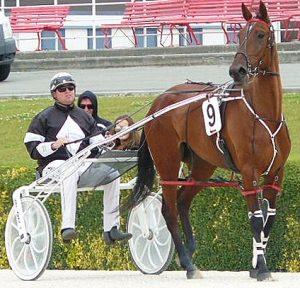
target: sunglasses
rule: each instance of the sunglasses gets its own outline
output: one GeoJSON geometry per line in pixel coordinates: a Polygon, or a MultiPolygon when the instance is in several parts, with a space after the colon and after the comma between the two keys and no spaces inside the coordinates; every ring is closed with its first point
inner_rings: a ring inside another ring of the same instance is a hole
{"type": "Polygon", "coordinates": [[[61,86],[63,87],[59,87],[56,89],[60,92],[66,92],[67,88],[69,90],[67,91],[72,91],[76,88],[73,86],[61,86]]]}
{"type": "Polygon", "coordinates": [[[93,105],[91,104],[81,104],[78,106],[82,109],[86,109],[84,108],[90,109],[94,109],[93,105]]]}

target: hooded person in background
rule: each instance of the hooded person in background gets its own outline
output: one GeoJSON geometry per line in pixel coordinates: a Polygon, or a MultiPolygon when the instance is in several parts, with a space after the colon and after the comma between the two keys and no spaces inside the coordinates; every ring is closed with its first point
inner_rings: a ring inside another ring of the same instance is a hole
{"type": "Polygon", "coordinates": [[[97,125],[100,129],[100,131],[103,130],[107,131],[105,130],[110,127],[111,127],[112,123],[109,121],[105,119],[98,116],[98,105],[97,96],[92,92],[88,90],[87,90],[80,94],[80,95],[78,99],[78,107],[82,108],[83,109],[90,114],[91,114],[97,123],[97,125]]]}
{"type": "MultiPolygon", "coordinates": [[[[103,198],[103,204],[104,208],[103,215],[103,219],[104,239],[107,244],[113,244],[117,241],[128,240],[132,237],[132,234],[124,232],[119,230],[120,226],[119,204],[120,194],[120,178],[118,178],[113,181],[103,186],[104,193],[103,198]]],[[[92,92],[87,90],[80,95],[78,99],[78,107],[85,110],[89,114],[96,120],[99,129],[102,134],[106,134],[111,127],[112,123],[105,119],[98,116],[98,105],[97,96],[92,92]]]]}

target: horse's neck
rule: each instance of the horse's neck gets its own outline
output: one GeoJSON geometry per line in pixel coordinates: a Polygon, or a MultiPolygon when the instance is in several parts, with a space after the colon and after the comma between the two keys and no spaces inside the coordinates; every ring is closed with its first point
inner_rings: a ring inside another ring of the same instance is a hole
{"type": "MultiPolygon", "coordinates": [[[[270,75],[260,75],[255,78],[252,83],[249,87],[248,94],[248,99],[251,103],[256,113],[261,117],[262,117],[274,120],[280,120],[282,112],[282,89],[280,76],[270,75]]],[[[275,56],[276,61],[272,61],[272,66],[268,67],[268,71],[278,73],[279,75],[279,68],[277,52],[275,56]]]]}

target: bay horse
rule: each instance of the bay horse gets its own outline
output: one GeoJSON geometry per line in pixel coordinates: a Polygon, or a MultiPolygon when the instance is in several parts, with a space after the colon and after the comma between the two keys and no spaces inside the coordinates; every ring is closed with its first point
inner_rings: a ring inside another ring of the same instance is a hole
{"type": "MultiPolygon", "coordinates": [[[[209,136],[206,132],[204,116],[202,112],[204,100],[197,101],[173,110],[144,125],[138,156],[138,176],[136,185],[128,203],[134,205],[145,199],[150,192],[155,175],[154,165],[162,181],[163,199],[162,212],[178,253],[180,264],[186,271],[188,279],[201,278],[201,273],[191,260],[196,247],[189,218],[189,211],[193,198],[201,189],[196,186],[181,186],[178,190],[176,185],[166,185],[168,181],[178,181],[178,173],[182,161],[188,165],[191,179],[198,181],[208,181],[217,167],[238,171],[241,176],[241,192],[245,197],[253,240],[253,251],[251,277],[261,281],[272,278],[265,259],[265,250],[275,217],[277,195],[280,194],[284,168],[291,146],[288,130],[282,114],[282,89],[279,71],[279,64],[273,28],[264,3],[260,2],[259,7],[254,16],[244,4],[242,4],[242,13],[246,23],[239,33],[239,46],[229,70],[229,74],[233,79],[234,89],[227,88],[218,98],[218,102],[226,102],[226,109],[223,109],[222,126],[220,131],[209,136]],[[182,242],[178,220],[179,214],[186,242],[182,242]],[[220,150],[220,138],[226,145],[220,150]],[[262,186],[260,178],[264,180],[262,186]],[[265,199],[263,204],[261,198],[265,199]]],[[[150,115],[170,105],[202,93],[208,99],[212,99],[218,86],[212,84],[194,83],[190,82],[172,87],[155,99],[148,113],[150,115]]],[[[209,110],[208,121],[214,121],[215,110],[209,110]]]]}

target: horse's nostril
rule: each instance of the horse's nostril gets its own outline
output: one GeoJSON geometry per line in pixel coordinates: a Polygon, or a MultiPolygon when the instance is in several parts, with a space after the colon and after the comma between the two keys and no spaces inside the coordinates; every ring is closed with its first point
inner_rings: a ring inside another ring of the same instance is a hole
{"type": "Polygon", "coordinates": [[[238,71],[241,76],[245,76],[247,73],[246,69],[244,67],[240,67],[239,71],[238,71]]]}
{"type": "Polygon", "coordinates": [[[239,64],[237,65],[231,65],[230,70],[229,68],[229,73],[230,77],[234,80],[235,83],[240,83],[244,82],[245,79],[247,75],[247,70],[244,65],[239,64]]]}

